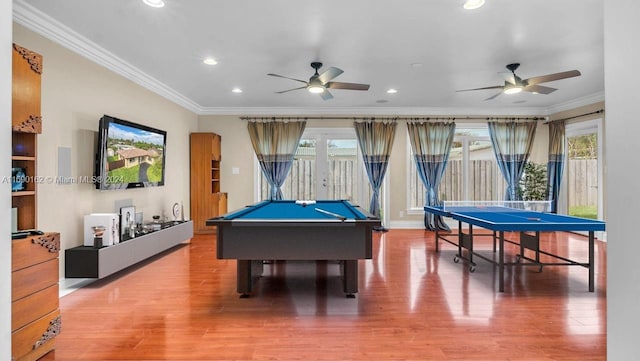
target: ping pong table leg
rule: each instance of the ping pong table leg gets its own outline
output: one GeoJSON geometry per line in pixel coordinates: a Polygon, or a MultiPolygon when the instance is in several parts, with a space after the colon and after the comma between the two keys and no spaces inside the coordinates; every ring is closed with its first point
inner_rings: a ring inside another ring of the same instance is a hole
{"type": "Polygon", "coordinates": [[[589,231],[589,292],[594,292],[594,231],[589,231]]]}
{"type": "Polygon", "coordinates": [[[499,238],[500,242],[499,247],[498,272],[499,270],[499,292],[504,292],[504,231],[500,231],[499,234],[499,238]]]}
{"type": "Polygon", "coordinates": [[[439,229],[436,225],[435,232],[435,251],[436,253],[439,252],[439,229]]]}
{"type": "Polygon", "coordinates": [[[462,221],[458,221],[458,255],[456,255],[460,258],[462,258],[462,251],[464,232],[462,226],[462,221]]]}
{"type": "Polygon", "coordinates": [[[493,251],[495,254],[496,250],[496,231],[493,231],[493,251]]]}
{"type": "Polygon", "coordinates": [[[474,273],[475,268],[475,264],[473,260],[474,249],[473,248],[473,226],[469,223],[468,230],[468,240],[469,260],[470,265],[469,270],[474,273]]]}

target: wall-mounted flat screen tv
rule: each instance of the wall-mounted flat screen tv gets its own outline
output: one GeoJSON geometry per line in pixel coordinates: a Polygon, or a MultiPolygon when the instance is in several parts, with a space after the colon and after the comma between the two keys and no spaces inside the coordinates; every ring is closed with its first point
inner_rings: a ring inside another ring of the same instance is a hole
{"type": "Polygon", "coordinates": [[[166,132],[158,129],[105,115],[100,120],[99,127],[96,168],[96,189],[109,190],[159,186],[164,186],[165,174],[166,132]]]}

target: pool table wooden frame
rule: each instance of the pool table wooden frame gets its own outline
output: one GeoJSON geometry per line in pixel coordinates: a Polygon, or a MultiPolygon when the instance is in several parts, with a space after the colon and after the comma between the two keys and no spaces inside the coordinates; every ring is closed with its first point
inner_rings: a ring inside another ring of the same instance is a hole
{"type": "MultiPolygon", "coordinates": [[[[206,221],[207,225],[216,226],[217,238],[217,259],[237,259],[237,291],[243,297],[248,297],[256,281],[262,273],[264,260],[331,260],[340,261],[343,285],[343,290],[349,298],[358,292],[358,259],[372,259],[372,232],[375,227],[380,227],[380,220],[358,206],[347,202],[348,206],[352,207],[364,215],[364,219],[349,218],[345,220],[325,218],[321,215],[316,219],[280,219],[276,216],[272,219],[247,219],[233,216],[236,211],[206,221]]],[[[265,202],[261,202],[250,207],[257,207],[265,202]]]]}

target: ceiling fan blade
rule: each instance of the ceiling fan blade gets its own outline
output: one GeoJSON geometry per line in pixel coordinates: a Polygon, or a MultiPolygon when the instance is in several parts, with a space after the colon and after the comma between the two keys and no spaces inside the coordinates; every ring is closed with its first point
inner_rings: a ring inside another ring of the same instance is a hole
{"type": "Polygon", "coordinates": [[[324,85],[328,88],[335,89],[356,90],[368,90],[370,86],[369,84],[348,83],[340,82],[329,82],[324,85]]]}
{"type": "Polygon", "coordinates": [[[486,101],[491,100],[495,98],[501,94],[503,93],[501,92],[500,92],[484,100],[486,101]]]}
{"type": "Polygon", "coordinates": [[[467,89],[460,90],[456,90],[456,92],[460,92],[471,91],[480,90],[497,89],[502,89],[505,87],[501,85],[499,86],[492,86],[479,88],[467,89]]]}
{"type": "Polygon", "coordinates": [[[333,96],[326,88],[325,91],[321,93],[319,93],[323,100],[329,100],[333,98],[333,96]]]}
{"type": "Polygon", "coordinates": [[[300,82],[307,84],[307,81],[302,80],[293,78],[280,75],[272,73],[269,73],[268,76],[272,76],[277,77],[288,79],[300,82]]]}
{"type": "Polygon", "coordinates": [[[318,79],[324,83],[325,83],[343,73],[343,70],[334,67],[330,67],[325,71],[318,76],[318,79]]]}
{"type": "Polygon", "coordinates": [[[304,89],[308,87],[306,86],[302,86],[304,87],[300,87],[286,90],[283,91],[279,91],[275,93],[280,94],[295,90],[304,89]]]}
{"type": "Polygon", "coordinates": [[[557,90],[558,89],[554,88],[538,85],[530,85],[523,88],[524,92],[525,91],[542,94],[549,94],[557,90]]]}
{"type": "Polygon", "coordinates": [[[577,70],[572,70],[568,71],[557,73],[534,77],[527,79],[523,81],[528,85],[534,85],[547,82],[578,76],[582,74],[577,70]]]}

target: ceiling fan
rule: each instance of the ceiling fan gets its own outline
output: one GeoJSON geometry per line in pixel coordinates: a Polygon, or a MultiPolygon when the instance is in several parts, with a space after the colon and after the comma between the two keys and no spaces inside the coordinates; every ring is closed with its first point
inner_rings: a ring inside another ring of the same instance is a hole
{"type": "Polygon", "coordinates": [[[348,83],[342,82],[332,82],[331,80],[343,73],[343,70],[335,67],[330,67],[320,75],[317,70],[324,65],[320,62],[313,62],[309,65],[315,70],[315,74],[310,77],[309,81],[302,80],[271,73],[266,75],[277,77],[284,78],[304,83],[305,85],[300,87],[276,92],[276,93],[280,94],[294,90],[305,89],[312,93],[319,94],[323,100],[328,100],[333,98],[333,95],[327,90],[330,89],[358,90],[369,90],[369,84],[348,83]]]}
{"type": "Polygon", "coordinates": [[[569,78],[582,75],[578,70],[574,70],[533,77],[526,79],[522,79],[515,74],[515,70],[521,65],[518,63],[507,64],[506,67],[510,72],[501,72],[505,80],[504,85],[491,86],[471,89],[457,90],[456,92],[472,91],[477,90],[500,89],[502,90],[500,92],[484,100],[492,100],[502,93],[509,94],[514,94],[523,91],[542,94],[547,94],[551,93],[557,89],[540,85],[539,84],[552,81],[569,78]]]}

